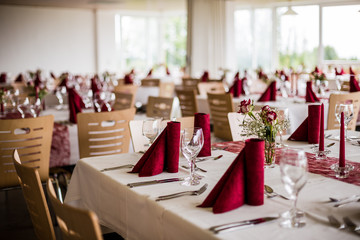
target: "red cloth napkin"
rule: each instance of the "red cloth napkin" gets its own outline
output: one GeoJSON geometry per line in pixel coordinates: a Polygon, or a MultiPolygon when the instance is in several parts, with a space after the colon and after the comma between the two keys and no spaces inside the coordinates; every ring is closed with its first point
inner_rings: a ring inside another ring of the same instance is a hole
{"type": "Polygon", "coordinates": [[[352,68],[353,67],[349,67],[349,74],[351,75],[355,75],[355,73],[352,68]]]}
{"type": "Polygon", "coordinates": [[[341,112],[341,119],[340,124],[341,122],[340,129],[340,143],[339,160],[339,167],[345,167],[345,129],[344,116],[344,112],[341,112]]]}
{"type": "Polygon", "coordinates": [[[17,83],[25,83],[25,81],[24,76],[20,73],[17,77],[15,81],[17,83]]]}
{"type": "Polygon", "coordinates": [[[171,75],[171,74],[168,67],[166,67],[166,75],[169,75],[167,76],[171,75]]]}
{"type": "Polygon", "coordinates": [[[201,77],[201,82],[207,82],[209,78],[209,74],[208,71],[204,71],[203,75],[201,77]]]}
{"type": "Polygon", "coordinates": [[[6,83],[7,74],[5,73],[1,73],[0,78],[0,83],[6,83]]]}
{"type": "Polygon", "coordinates": [[[358,82],[355,76],[356,75],[351,75],[350,77],[349,84],[350,88],[349,91],[351,92],[355,92],[360,91],[359,83],[358,82]]]}
{"type": "Polygon", "coordinates": [[[180,139],[180,122],[168,122],[167,126],[141,158],[134,167],[130,173],[139,173],[140,177],[157,175],[161,173],[165,170],[172,173],[178,172],[179,157],[180,139]]]}
{"type": "Polygon", "coordinates": [[[133,79],[132,74],[128,73],[130,74],[126,74],[124,78],[125,85],[126,84],[133,84],[133,79]]]}
{"type": "Polygon", "coordinates": [[[268,87],[259,99],[258,102],[275,101],[276,101],[276,81],[273,81],[268,87]]]}
{"type": "Polygon", "coordinates": [[[204,201],[199,207],[213,207],[213,213],[223,213],[237,208],[246,203],[250,205],[262,205],[264,201],[264,141],[259,139],[247,139],[245,142],[245,147],[239,154],[204,201]]]}
{"type": "Polygon", "coordinates": [[[69,117],[69,121],[73,123],[77,123],[77,118],[76,114],[82,111],[82,108],[86,106],[84,104],[82,100],[82,99],[79,95],[74,88],[69,88],[68,90],[68,94],[69,112],[70,116],[69,117]]]}
{"type": "Polygon", "coordinates": [[[233,97],[239,97],[242,93],[243,92],[242,85],[242,80],[239,79],[239,72],[237,72],[234,78],[234,82],[232,86],[230,87],[229,92],[233,94],[233,97]]]}
{"type": "Polygon", "coordinates": [[[40,87],[40,86],[42,83],[41,77],[39,72],[37,72],[36,75],[34,82],[34,87],[40,87]]]}
{"type": "Polygon", "coordinates": [[[150,69],[147,75],[147,77],[148,77],[152,76],[152,73],[153,69],[150,69]]]}
{"type": "Polygon", "coordinates": [[[199,157],[211,156],[211,135],[210,122],[210,118],[209,114],[201,113],[196,113],[194,117],[194,127],[198,127],[202,128],[204,137],[204,143],[203,147],[199,153],[198,156],[199,157]]]}
{"type": "Polygon", "coordinates": [[[98,82],[98,77],[96,74],[91,80],[91,88],[93,93],[93,97],[94,97],[96,93],[100,92],[101,87],[99,87],[98,82]]]}
{"type": "Polygon", "coordinates": [[[64,85],[67,89],[67,86],[69,79],[67,75],[61,82],[59,85],[59,86],[63,87],[64,85]]]}
{"type": "Polygon", "coordinates": [[[312,86],[312,81],[307,81],[306,86],[307,84],[306,89],[306,97],[305,95],[306,102],[312,102],[310,103],[319,102],[319,99],[313,91],[312,86]]]}
{"type": "Polygon", "coordinates": [[[345,72],[343,68],[342,67],[340,71],[337,70],[337,68],[335,68],[335,72],[336,76],[343,75],[345,74],[345,72]]]}
{"type": "Polygon", "coordinates": [[[321,112],[321,105],[309,105],[308,108],[308,116],[303,122],[296,130],[288,139],[288,140],[299,141],[307,141],[312,144],[316,144],[319,143],[320,126],[321,112]]]}

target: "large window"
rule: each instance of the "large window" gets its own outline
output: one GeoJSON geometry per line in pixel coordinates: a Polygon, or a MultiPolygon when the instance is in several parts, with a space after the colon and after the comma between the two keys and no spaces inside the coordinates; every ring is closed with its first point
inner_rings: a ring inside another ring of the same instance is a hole
{"type": "Polygon", "coordinates": [[[187,19],[185,13],[181,14],[172,14],[172,16],[157,15],[151,16],[140,16],[118,15],[116,16],[115,21],[119,21],[115,24],[117,34],[115,38],[120,55],[119,57],[120,67],[123,71],[128,71],[134,67],[138,70],[147,71],[151,68],[163,65],[167,65],[173,70],[177,70],[185,65],[186,51],[187,19]]]}
{"type": "Polygon", "coordinates": [[[360,32],[358,29],[360,22],[360,5],[348,5],[346,6],[339,6],[323,7],[323,36],[324,56],[324,60],[360,60],[360,32]]]}

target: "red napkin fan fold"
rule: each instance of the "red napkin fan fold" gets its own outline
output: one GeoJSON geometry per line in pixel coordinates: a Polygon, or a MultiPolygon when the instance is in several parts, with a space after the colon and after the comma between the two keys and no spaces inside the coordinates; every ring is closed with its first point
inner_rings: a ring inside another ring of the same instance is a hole
{"type": "Polygon", "coordinates": [[[239,77],[239,72],[237,72],[234,78],[234,82],[232,86],[230,87],[229,92],[233,94],[233,97],[239,97],[242,93],[243,92],[242,85],[242,81],[239,77]]]}
{"type": "Polygon", "coordinates": [[[133,84],[133,79],[132,74],[128,73],[130,74],[126,74],[124,78],[125,85],[126,84],[133,84]]]}
{"type": "Polygon", "coordinates": [[[6,73],[1,73],[0,76],[0,83],[6,83],[7,75],[6,73]]]}
{"type": "Polygon", "coordinates": [[[268,87],[259,99],[258,102],[275,101],[276,101],[276,81],[273,81],[268,87]]]}
{"type": "Polygon", "coordinates": [[[196,113],[194,117],[194,127],[198,127],[202,128],[204,137],[204,143],[203,147],[199,153],[198,156],[199,157],[211,156],[211,135],[210,122],[210,118],[209,114],[201,113],[196,113]]]}
{"type": "Polygon", "coordinates": [[[77,123],[77,113],[82,112],[82,108],[86,107],[85,106],[80,96],[76,91],[74,88],[69,88],[68,91],[69,112],[70,116],[69,117],[69,121],[73,123],[77,123]]]}
{"type": "Polygon", "coordinates": [[[213,213],[223,213],[237,208],[246,203],[250,205],[262,205],[264,201],[264,141],[259,139],[248,139],[245,143],[245,147],[239,154],[204,201],[199,207],[213,207],[213,213]]]}
{"type": "Polygon", "coordinates": [[[209,75],[208,71],[204,71],[203,75],[201,77],[201,82],[207,82],[209,79],[209,75]]]}
{"type": "Polygon", "coordinates": [[[134,167],[130,173],[139,173],[139,177],[151,176],[159,174],[166,170],[171,173],[178,172],[179,157],[180,137],[180,122],[168,122],[166,127],[151,146],[137,163],[134,167]]]}
{"type": "Polygon", "coordinates": [[[17,77],[15,81],[17,83],[25,83],[25,80],[23,74],[20,73],[17,77]]]}
{"type": "Polygon", "coordinates": [[[306,97],[306,102],[314,103],[315,102],[319,102],[319,99],[313,91],[312,86],[312,81],[309,81],[305,84],[307,85],[306,88],[306,94],[305,99],[306,97]]]}
{"type": "Polygon", "coordinates": [[[309,105],[308,108],[308,116],[303,122],[296,130],[288,139],[288,140],[299,141],[307,141],[311,144],[318,144],[319,142],[320,129],[321,111],[321,105],[309,105]]]}
{"type": "Polygon", "coordinates": [[[350,76],[349,85],[350,89],[348,90],[351,92],[355,92],[360,91],[360,87],[358,82],[355,76],[356,75],[352,75],[350,76]]]}

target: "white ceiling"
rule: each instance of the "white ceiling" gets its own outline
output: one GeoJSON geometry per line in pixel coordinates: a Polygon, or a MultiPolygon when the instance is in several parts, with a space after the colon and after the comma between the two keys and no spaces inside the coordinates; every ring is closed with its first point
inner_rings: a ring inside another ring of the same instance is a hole
{"type": "MultiPolygon", "coordinates": [[[[103,8],[135,10],[160,10],[164,9],[169,10],[173,10],[186,9],[186,4],[187,0],[0,0],[0,4],[7,5],[37,6],[57,7],[74,8],[87,8],[94,9],[96,8],[101,9],[103,8]]],[[[345,2],[349,2],[360,3],[360,0],[223,0],[228,1],[237,2],[244,5],[287,5],[296,2],[296,4],[303,4],[326,3],[333,3],[335,2],[341,4],[345,2]]]]}

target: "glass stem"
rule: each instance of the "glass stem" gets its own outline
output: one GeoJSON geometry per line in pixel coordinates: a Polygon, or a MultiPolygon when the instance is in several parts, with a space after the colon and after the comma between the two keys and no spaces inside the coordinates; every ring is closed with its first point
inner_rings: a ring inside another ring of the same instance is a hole
{"type": "Polygon", "coordinates": [[[194,179],[195,167],[195,159],[197,158],[193,157],[191,159],[190,173],[190,177],[191,181],[194,179]]]}
{"type": "Polygon", "coordinates": [[[298,193],[296,193],[295,196],[293,207],[292,211],[294,215],[295,215],[297,211],[297,207],[298,193]]]}

